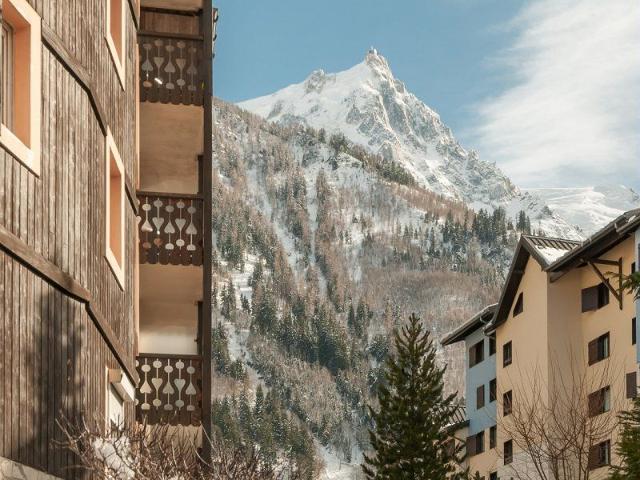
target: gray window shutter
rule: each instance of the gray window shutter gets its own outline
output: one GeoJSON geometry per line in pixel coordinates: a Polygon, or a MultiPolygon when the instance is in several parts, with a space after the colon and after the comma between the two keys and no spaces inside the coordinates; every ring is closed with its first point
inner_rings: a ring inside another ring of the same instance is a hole
{"type": "Polygon", "coordinates": [[[589,448],[588,465],[589,469],[594,469],[599,467],[600,459],[600,450],[599,445],[595,445],[589,448]]]}
{"type": "Polygon", "coordinates": [[[637,385],[637,372],[626,373],[626,399],[632,399],[637,397],[638,390],[637,385]]]}
{"type": "Polygon", "coordinates": [[[482,386],[478,387],[476,393],[477,393],[476,398],[476,408],[479,409],[484,407],[485,403],[485,392],[484,385],[480,385],[482,386]]]}
{"type": "Polygon", "coordinates": [[[476,441],[475,443],[476,437],[474,436],[469,436],[471,437],[467,437],[466,443],[466,447],[467,455],[470,456],[474,456],[476,453],[476,441]]]}
{"type": "Polygon", "coordinates": [[[598,346],[597,339],[594,340],[589,342],[588,347],[588,362],[590,366],[598,361],[598,346]]]}
{"type": "Polygon", "coordinates": [[[598,286],[582,289],[582,312],[585,312],[595,310],[598,308],[598,286]]]}

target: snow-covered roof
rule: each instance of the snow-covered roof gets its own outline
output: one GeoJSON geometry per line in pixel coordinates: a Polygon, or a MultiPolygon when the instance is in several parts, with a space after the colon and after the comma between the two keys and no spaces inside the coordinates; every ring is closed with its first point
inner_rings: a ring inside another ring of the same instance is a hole
{"type": "Polygon", "coordinates": [[[544,236],[523,235],[523,239],[535,250],[531,253],[537,253],[539,257],[538,260],[541,261],[543,267],[546,267],[572,250],[580,246],[580,242],[572,240],[548,237],[544,236]]]}
{"type": "Polygon", "coordinates": [[[450,345],[462,340],[471,333],[485,325],[492,319],[497,306],[497,304],[492,304],[487,306],[475,314],[469,319],[457,328],[445,336],[441,341],[442,345],[450,345]]]}

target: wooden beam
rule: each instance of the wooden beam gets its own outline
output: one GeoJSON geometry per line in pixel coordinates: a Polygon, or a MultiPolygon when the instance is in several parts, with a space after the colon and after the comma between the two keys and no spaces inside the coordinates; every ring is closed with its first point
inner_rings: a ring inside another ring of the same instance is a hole
{"type": "Polygon", "coordinates": [[[618,266],[618,272],[616,275],[618,278],[618,283],[619,287],[617,291],[612,285],[610,281],[605,276],[598,268],[595,261],[590,261],[588,262],[596,274],[614,296],[619,303],[619,307],[622,311],[623,306],[622,279],[622,258],[617,262],[613,264],[618,266]]]}
{"type": "Polygon", "coordinates": [[[105,113],[96,93],[96,89],[90,76],[84,68],[69,51],[55,32],[46,22],[42,22],[42,36],[43,42],[78,82],[86,92],[95,115],[102,131],[105,136],[107,132],[107,123],[105,113]]]}
{"type": "Polygon", "coordinates": [[[0,224],[0,247],[30,270],[71,297],[83,303],[90,317],[109,348],[133,382],[137,385],[139,381],[138,375],[132,362],[128,360],[123,347],[105,318],[97,311],[93,307],[92,297],[89,291],[68,274],[63,271],[56,265],[48,260],[38,253],[31,247],[0,224]]]}

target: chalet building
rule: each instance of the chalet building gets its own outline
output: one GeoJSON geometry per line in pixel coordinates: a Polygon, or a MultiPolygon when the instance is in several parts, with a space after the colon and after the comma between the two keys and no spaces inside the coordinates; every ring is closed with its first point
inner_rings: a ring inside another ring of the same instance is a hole
{"type": "Polygon", "coordinates": [[[621,289],[621,277],[634,272],[638,261],[640,238],[640,208],[622,215],[582,243],[559,239],[525,235],[520,238],[499,302],[492,317],[481,333],[477,333],[484,315],[483,311],[443,340],[447,344],[465,340],[467,348],[467,424],[460,424],[456,438],[467,438],[468,465],[485,479],[510,478],[517,472],[532,470],[532,465],[512,437],[515,414],[538,402],[546,408],[551,405],[560,416],[568,399],[582,403],[589,418],[597,418],[603,433],[592,438],[586,454],[591,478],[607,478],[609,465],[617,463],[615,446],[619,433],[612,419],[621,411],[629,408],[638,391],[637,381],[639,353],[636,337],[638,305],[631,292],[621,289]],[[475,423],[483,426],[481,413],[476,408],[481,397],[480,388],[492,374],[495,379],[494,407],[489,417],[495,419],[497,430],[472,428],[475,423]],[[495,356],[489,358],[486,371],[477,365],[488,361],[477,346],[481,340],[495,344],[495,356]],[[480,437],[489,435],[489,450],[480,437]]]}
{"type": "Polygon", "coordinates": [[[0,0],[2,22],[0,114],[0,478],[69,478],[80,474],[68,468],[76,463],[72,455],[54,446],[61,433],[55,421],[85,419],[99,424],[166,421],[190,429],[198,439],[210,425],[211,384],[211,188],[212,68],[217,10],[204,0],[110,0],[86,1],[0,0]]]}

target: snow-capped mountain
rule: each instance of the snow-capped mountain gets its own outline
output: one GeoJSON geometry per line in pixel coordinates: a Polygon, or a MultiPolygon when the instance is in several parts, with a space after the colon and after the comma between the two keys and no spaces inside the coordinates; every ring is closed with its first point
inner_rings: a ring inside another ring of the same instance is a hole
{"type": "Polygon", "coordinates": [[[582,237],[571,222],[567,222],[562,216],[550,211],[542,200],[534,194],[520,191],[495,164],[480,160],[476,151],[464,149],[457,141],[452,132],[441,120],[438,114],[409,91],[402,82],[395,78],[386,59],[372,48],[366,55],[364,61],[345,71],[330,75],[321,70],[314,71],[304,82],[287,87],[270,95],[242,102],[238,105],[266,119],[283,124],[300,123],[331,133],[342,133],[351,141],[402,165],[421,186],[450,198],[463,201],[474,209],[504,207],[511,218],[524,208],[530,217],[534,227],[551,235],[576,239],[582,237]]]}
{"type": "Polygon", "coordinates": [[[558,214],[588,235],[593,233],[604,226],[616,217],[626,211],[640,207],[640,195],[630,188],[620,185],[606,185],[602,186],[575,188],[547,188],[527,189],[528,193],[542,199],[552,211],[558,214]]]}

